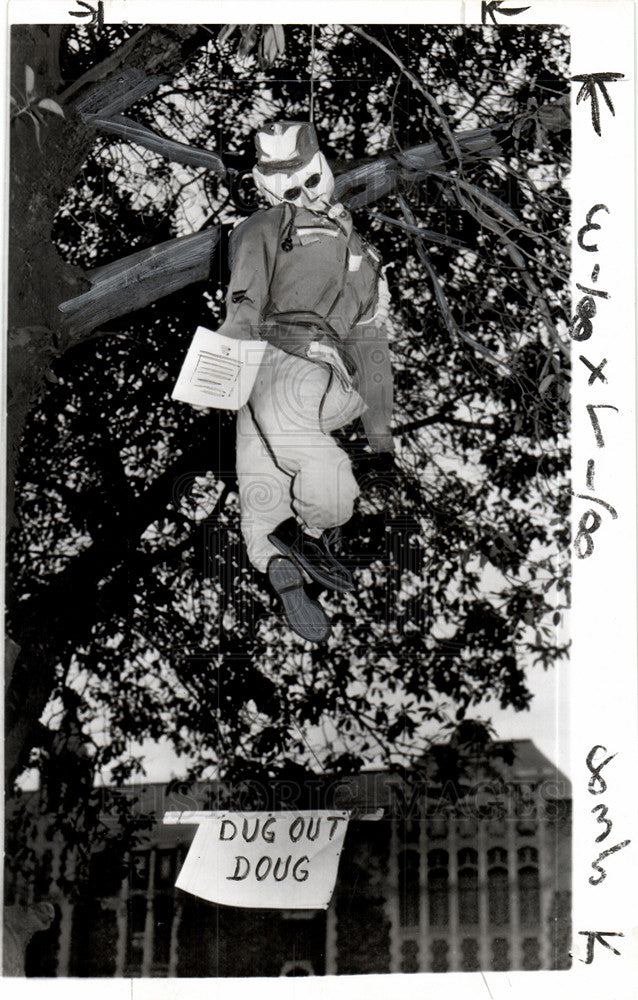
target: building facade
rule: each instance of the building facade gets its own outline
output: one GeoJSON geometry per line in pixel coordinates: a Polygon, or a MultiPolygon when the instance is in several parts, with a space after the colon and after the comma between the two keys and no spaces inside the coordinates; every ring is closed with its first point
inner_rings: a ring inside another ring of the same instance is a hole
{"type": "Polygon", "coordinates": [[[568,780],[527,740],[513,742],[514,763],[502,766],[496,780],[479,766],[465,785],[429,783],[383,772],[369,772],[328,784],[324,778],[317,785],[323,807],[353,810],[333,895],[328,911],[256,910],[217,906],[175,889],[175,881],[196,827],[162,825],[163,812],[197,808],[215,808],[210,786],[187,788],[148,785],[134,790],[141,808],[157,817],[144,842],[129,854],[125,874],[110,864],[108,851],[93,856],[90,877],[79,902],[61,901],[53,928],[34,939],[27,955],[27,975],[145,977],[216,977],[558,969],[570,967],[571,800],[568,780]]]}

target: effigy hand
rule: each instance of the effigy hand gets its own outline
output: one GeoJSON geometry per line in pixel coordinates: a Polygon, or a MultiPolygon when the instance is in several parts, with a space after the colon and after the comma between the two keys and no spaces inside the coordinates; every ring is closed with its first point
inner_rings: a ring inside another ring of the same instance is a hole
{"type": "Polygon", "coordinates": [[[318,361],[323,361],[329,365],[345,391],[350,392],[353,388],[352,380],[346,367],[335,348],[318,341],[312,341],[306,348],[306,355],[309,360],[318,361]]]}
{"type": "Polygon", "coordinates": [[[367,434],[369,443],[371,447],[374,456],[384,455],[390,460],[395,451],[395,445],[392,433],[389,429],[383,429],[379,431],[372,431],[368,429],[367,434]]]}

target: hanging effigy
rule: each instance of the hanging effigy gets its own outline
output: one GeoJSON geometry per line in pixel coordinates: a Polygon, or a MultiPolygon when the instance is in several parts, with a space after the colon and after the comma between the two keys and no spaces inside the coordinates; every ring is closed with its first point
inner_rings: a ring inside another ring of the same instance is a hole
{"type": "Polygon", "coordinates": [[[353,575],[340,559],[341,527],[349,521],[359,490],[348,456],[331,434],[361,416],[369,445],[377,453],[394,452],[390,425],[393,391],[387,331],[388,291],[377,252],[354,230],[351,215],[334,197],[334,178],[310,122],[283,121],[267,124],[256,132],[257,163],[253,170],[254,183],[270,205],[236,227],[230,242],[231,277],[226,296],[226,319],[217,333],[198,329],[173,396],[195,404],[237,409],[237,463],[242,531],[251,564],[266,576],[280,598],[290,627],[305,640],[324,642],[331,630],[323,608],[306,593],[303,582],[312,580],[333,591],[346,592],[354,588],[353,575]]]}

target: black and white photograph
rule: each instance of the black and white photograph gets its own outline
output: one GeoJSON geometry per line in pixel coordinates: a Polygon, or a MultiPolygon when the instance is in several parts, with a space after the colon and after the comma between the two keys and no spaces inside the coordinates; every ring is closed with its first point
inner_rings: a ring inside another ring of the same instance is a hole
{"type": "Polygon", "coordinates": [[[627,973],[630,927],[581,925],[573,893],[620,892],[633,852],[631,818],[616,807],[634,735],[625,725],[634,687],[613,687],[614,703],[629,699],[615,726],[602,693],[607,666],[589,664],[577,590],[628,598],[599,622],[619,640],[631,632],[634,544],[631,484],[609,464],[615,434],[632,441],[632,382],[614,382],[633,367],[631,315],[621,344],[609,329],[616,292],[631,293],[633,206],[586,179],[589,146],[613,176],[613,130],[634,134],[626,61],[579,66],[572,23],[514,3],[480,3],[462,23],[452,2],[448,20],[400,22],[386,3],[369,23],[226,23],[232,5],[186,4],[162,22],[155,3],[69,3],[11,6],[8,33],[6,258],[4,977],[31,980],[202,981],[328,977],[371,997],[365,981],[397,988],[502,983],[495,974],[554,972],[557,992],[598,964],[627,973]],[[630,278],[613,277],[611,237],[622,225],[630,278]],[[578,801],[587,843],[581,856],[571,819],[578,801]],[[579,736],[597,696],[604,725],[579,736]],[[594,566],[604,549],[616,558],[614,576],[594,566]]]}

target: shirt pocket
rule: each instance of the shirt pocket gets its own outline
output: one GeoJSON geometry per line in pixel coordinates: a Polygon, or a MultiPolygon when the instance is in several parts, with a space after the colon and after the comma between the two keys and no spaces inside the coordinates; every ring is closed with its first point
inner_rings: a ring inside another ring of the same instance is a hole
{"type": "Polygon", "coordinates": [[[302,246],[320,242],[322,237],[330,237],[334,238],[338,235],[337,232],[323,227],[300,227],[296,228],[296,233],[302,246]]]}

